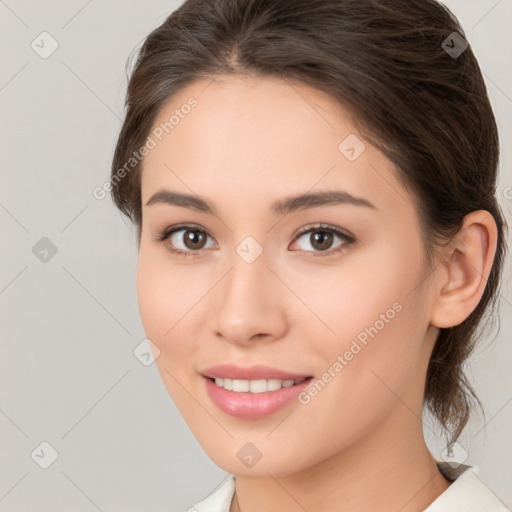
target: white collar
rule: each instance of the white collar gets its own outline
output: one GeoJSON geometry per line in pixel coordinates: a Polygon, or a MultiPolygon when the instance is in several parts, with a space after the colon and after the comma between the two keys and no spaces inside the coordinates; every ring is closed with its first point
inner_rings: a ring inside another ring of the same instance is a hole
{"type": "Polygon", "coordinates": [[[438,460],[437,465],[444,476],[453,482],[436,500],[423,511],[426,512],[446,512],[454,510],[464,510],[464,512],[510,512],[510,509],[503,504],[490,488],[486,486],[479,477],[475,467],[462,464],[454,467],[447,462],[439,462],[438,460]]]}
{"type": "MultiPolygon", "coordinates": [[[[479,477],[475,467],[462,464],[455,467],[446,462],[437,462],[440,471],[453,483],[432,503],[423,512],[450,512],[462,510],[466,512],[512,512],[509,508],[505,506],[493,492],[482,481],[479,477]]],[[[235,476],[229,473],[224,481],[204,499],[188,509],[188,512],[229,512],[235,489],[235,476]]]]}

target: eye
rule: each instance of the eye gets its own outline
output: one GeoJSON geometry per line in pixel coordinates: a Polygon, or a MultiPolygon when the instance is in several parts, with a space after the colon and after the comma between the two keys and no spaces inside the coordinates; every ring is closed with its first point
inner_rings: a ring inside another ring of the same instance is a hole
{"type": "Polygon", "coordinates": [[[305,243],[301,249],[307,252],[312,252],[311,257],[312,256],[325,256],[340,252],[348,245],[353,244],[355,241],[354,237],[346,233],[335,227],[323,224],[313,227],[306,227],[296,236],[296,240],[300,240],[305,235],[309,235],[309,237],[304,237],[305,243]],[[340,243],[332,248],[332,245],[336,238],[341,239],[340,243]],[[312,251],[307,249],[308,244],[315,249],[312,251]]]}
{"type": "MultiPolygon", "coordinates": [[[[187,257],[195,257],[202,249],[213,248],[207,246],[207,242],[208,238],[212,239],[208,232],[196,225],[186,225],[182,224],[170,227],[155,236],[155,240],[164,244],[165,249],[172,253],[187,257]]],[[[296,235],[294,242],[304,237],[305,242],[313,247],[313,252],[304,247],[298,248],[307,253],[311,253],[310,256],[327,256],[332,254],[341,252],[345,246],[355,243],[355,238],[336,227],[323,224],[321,224],[313,227],[307,226],[296,235]],[[337,237],[341,242],[332,249],[332,245],[337,237]],[[304,236],[309,234],[309,238],[304,236]]]]}
{"type": "Polygon", "coordinates": [[[194,225],[177,225],[166,229],[155,237],[156,240],[163,243],[166,249],[173,253],[182,255],[186,257],[191,257],[196,256],[198,251],[207,248],[206,244],[207,238],[211,238],[209,234],[203,229],[194,225]]]}

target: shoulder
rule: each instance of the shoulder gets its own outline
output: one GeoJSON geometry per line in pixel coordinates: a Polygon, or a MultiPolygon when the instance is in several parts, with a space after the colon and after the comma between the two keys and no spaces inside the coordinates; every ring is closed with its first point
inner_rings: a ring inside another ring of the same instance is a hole
{"type": "Polygon", "coordinates": [[[232,500],[235,490],[235,475],[229,474],[222,483],[205,498],[193,506],[188,508],[187,512],[229,512],[232,500]]]}
{"type": "Polygon", "coordinates": [[[446,512],[456,510],[463,510],[466,512],[512,512],[479,477],[475,467],[462,464],[455,468],[451,466],[446,462],[442,462],[437,464],[441,472],[452,482],[448,489],[435,500],[424,512],[446,512]]]}

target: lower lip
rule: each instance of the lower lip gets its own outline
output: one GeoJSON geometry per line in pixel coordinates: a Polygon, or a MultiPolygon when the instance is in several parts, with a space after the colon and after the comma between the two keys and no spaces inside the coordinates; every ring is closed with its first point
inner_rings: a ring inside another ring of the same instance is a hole
{"type": "Polygon", "coordinates": [[[206,382],[207,391],[210,397],[220,410],[228,414],[239,418],[250,419],[259,419],[270,415],[288,404],[302,392],[308,386],[312,379],[311,376],[300,383],[289,387],[283,387],[278,390],[259,393],[243,392],[238,392],[227,390],[217,385],[209,378],[203,377],[206,382]]]}

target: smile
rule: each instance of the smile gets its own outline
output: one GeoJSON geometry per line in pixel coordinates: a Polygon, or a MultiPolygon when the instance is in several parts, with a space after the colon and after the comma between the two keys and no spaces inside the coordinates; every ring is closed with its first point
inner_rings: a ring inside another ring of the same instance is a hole
{"type": "Polygon", "coordinates": [[[296,380],[286,379],[259,379],[251,380],[220,378],[211,378],[203,376],[207,395],[216,407],[228,415],[247,420],[257,420],[271,415],[288,405],[299,403],[297,398],[309,385],[314,377],[302,377],[296,380]]]}
{"type": "Polygon", "coordinates": [[[213,379],[216,385],[226,390],[237,392],[262,393],[270,391],[276,391],[282,388],[290,387],[294,385],[299,384],[306,379],[306,377],[294,380],[267,379],[249,380],[218,378],[213,379]]]}

